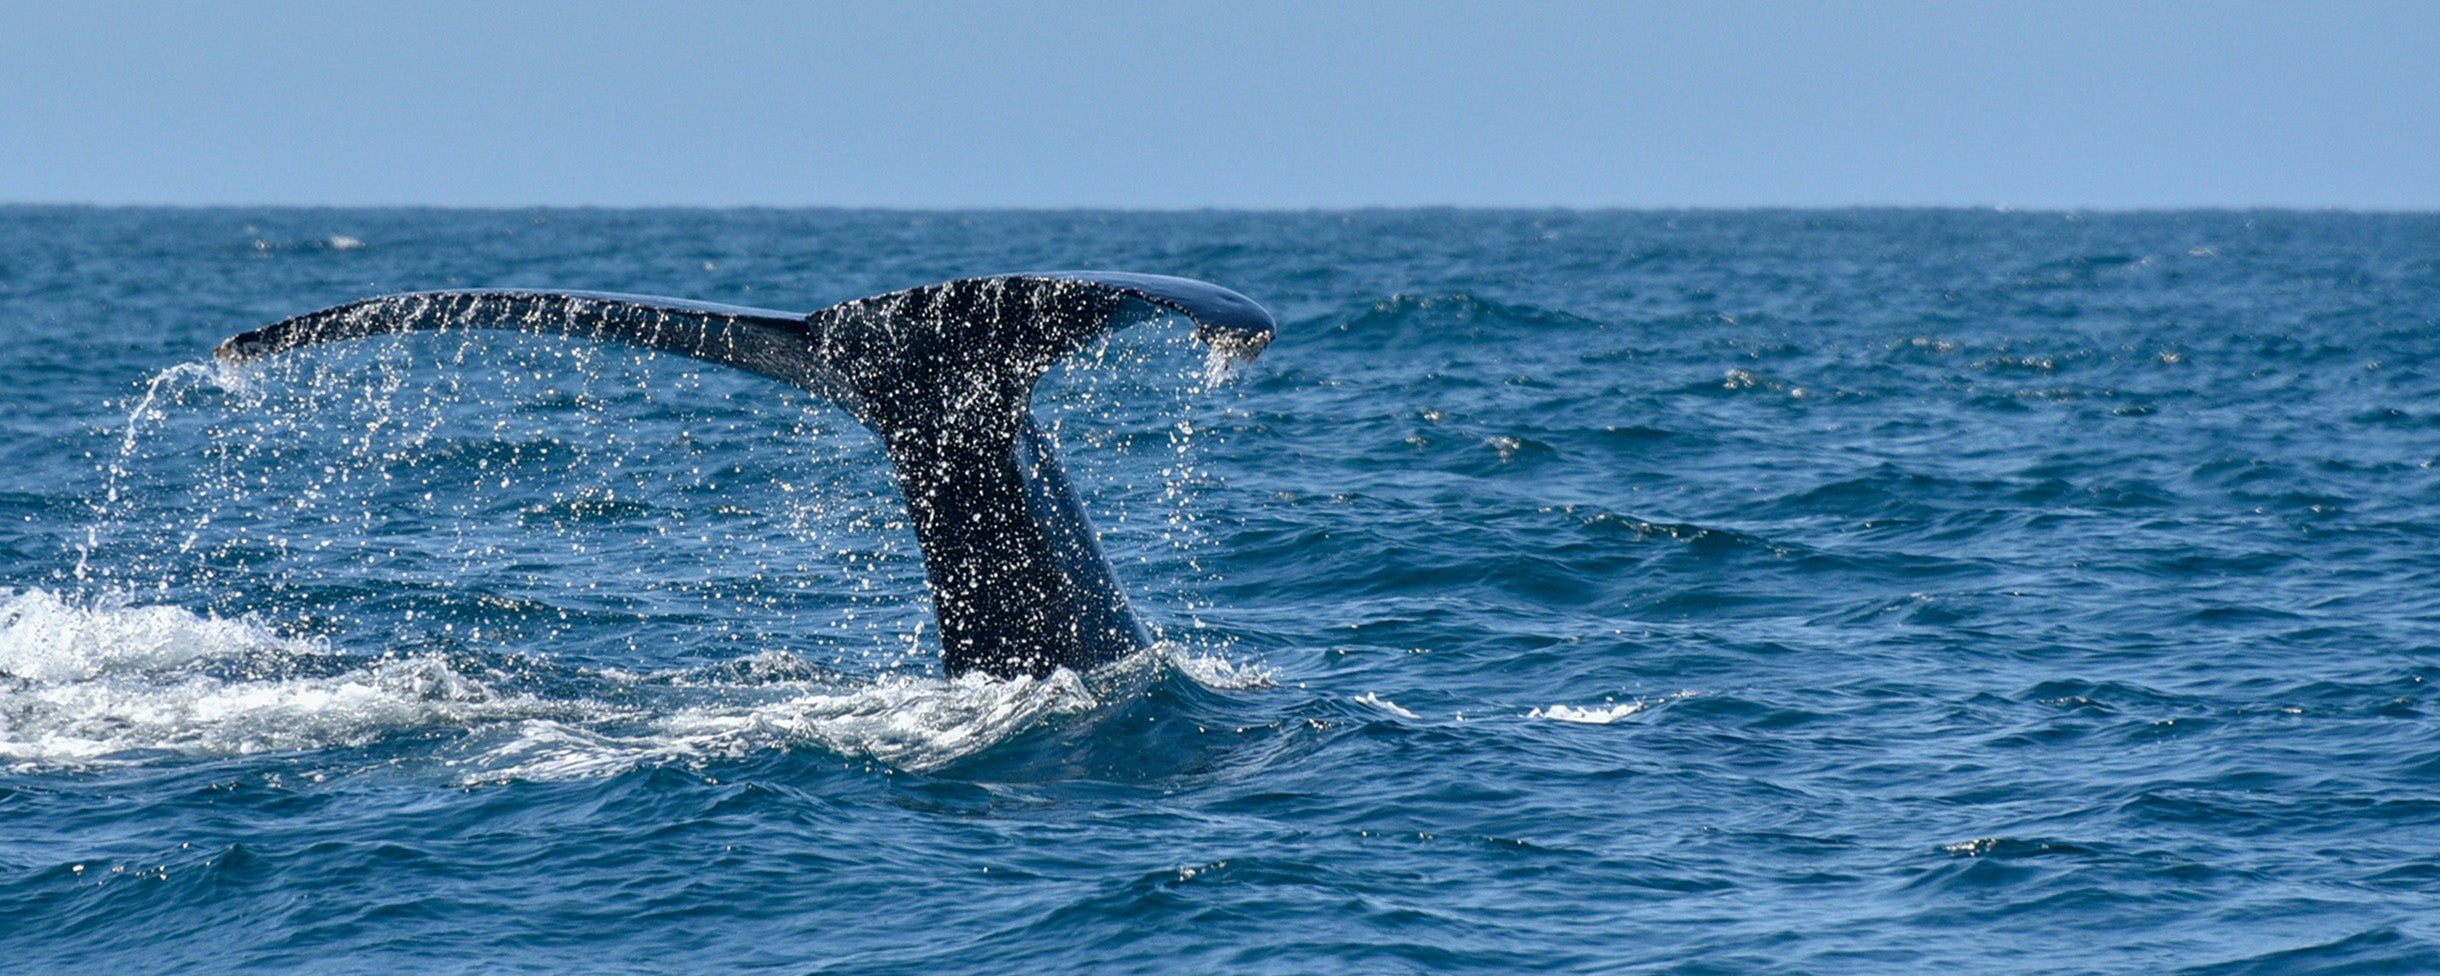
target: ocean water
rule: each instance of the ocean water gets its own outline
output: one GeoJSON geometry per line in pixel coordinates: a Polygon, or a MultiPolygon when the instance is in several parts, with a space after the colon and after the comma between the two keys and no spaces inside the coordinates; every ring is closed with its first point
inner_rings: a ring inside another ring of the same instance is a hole
{"type": "Polygon", "coordinates": [[[1114,213],[763,211],[148,210],[0,207],[0,970],[51,973],[509,972],[2362,973],[2440,969],[2440,216],[2275,212],[2100,214],[1967,211],[1114,213]],[[291,314],[381,292],[493,285],[632,291],[795,310],[965,275],[1080,266],[1188,275],[1239,289],[1279,315],[1278,340],[1235,376],[1213,376],[1176,322],[1135,328],[1049,377],[1038,396],[1158,650],[1092,674],[1006,682],[939,677],[919,562],[879,450],[835,408],[773,382],[619,348],[511,335],[423,335],[329,347],[239,372],[209,364],[219,339],[291,314]]]}

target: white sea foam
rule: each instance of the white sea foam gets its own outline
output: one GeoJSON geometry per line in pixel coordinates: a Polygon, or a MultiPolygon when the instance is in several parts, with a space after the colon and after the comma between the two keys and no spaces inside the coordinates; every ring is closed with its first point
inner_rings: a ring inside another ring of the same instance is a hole
{"type": "Polygon", "coordinates": [[[141,762],[159,755],[218,756],[365,745],[405,731],[455,729],[468,734],[434,759],[466,782],[600,776],[651,763],[692,763],[809,745],[903,769],[928,770],[973,754],[1055,716],[1084,713],[1165,672],[1220,689],[1268,686],[1269,672],[1165,644],[1084,677],[1062,670],[1041,679],[894,675],[860,679],[823,677],[813,668],[748,668],[720,679],[593,670],[587,677],[644,692],[636,704],[499,692],[438,654],[359,658],[339,654],[320,641],[280,637],[255,621],[223,619],[166,606],[82,605],[46,591],[0,591],[0,765],[33,768],[141,762]]]}
{"type": "Polygon", "coordinates": [[[1044,679],[1025,677],[1002,681],[971,674],[954,680],[914,677],[885,678],[860,686],[786,688],[781,697],[756,703],[683,706],[647,716],[640,731],[614,732],[566,721],[536,720],[520,723],[508,739],[454,763],[469,780],[561,779],[613,773],[642,765],[738,757],[807,743],[903,769],[927,770],[967,756],[1053,715],[1083,712],[1099,705],[1079,678],[1064,669],[1044,679]]]}
{"type": "MultiPolygon", "coordinates": [[[[814,743],[846,755],[867,757],[895,767],[919,770],[936,767],[986,748],[1050,716],[1085,712],[1100,704],[1077,675],[1064,669],[1040,680],[1027,676],[998,681],[976,673],[949,680],[910,676],[889,677],[861,685],[798,688],[785,698],[746,706],[723,705],[679,708],[654,720],[637,759],[733,757],[795,743],[814,743]]],[[[545,776],[555,770],[547,763],[522,768],[545,776]]]]}
{"type": "MultiPolygon", "coordinates": [[[[795,743],[813,743],[846,755],[867,757],[904,770],[932,769],[985,749],[1053,716],[1082,714],[1171,670],[1209,688],[1230,689],[1269,687],[1271,672],[1165,642],[1082,676],[1063,668],[1044,678],[1022,676],[1003,680],[972,673],[951,680],[926,676],[890,676],[860,684],[789,683],[787,696],[747,706],[723,705],[680,708],[652,721],[654,734],[635,744],[645,750],[637,759],[732,757],[795,743]]],[[[549,774],[563,771],[547,763],[519,766],[519,775],[549,774]]],[[[594,760],[570,756],[580,764],[594,760]]]]}
{"type": "Polygon", "coordinates": [[[1642,711],[1647,707],[1642,701],[1593,707],[1578,707],[1561,704],[1531,710],[1526,717],[1580,724],[1610,724],[1642,711]]]}
{"type": "Polygon", "coordinates": [[[1177,643],[1162,642],[1146,654],[1161,663],[1173,668],[1193,681],[1208,688],[1227,690],[1244,690],[1274,687],[1276,683],[1274,670],[1264,666],[1237,663],[1220,654],[1199,652],[1177,643]]]}
{"type": "Polygon", "coordinates": [[[1379,697],[1377,693],[1369,692],[1352,700],[1358,703],[1364,704],[1400,717],[1411,719],[1418,718],[1416,713],[1399,705],[1392,701],[1379,697]]]}
{"type": "Polygon", "coordinates": [[[1608,725],[1645,711],[1658,704],[1692,696],[1692,692],[1682,691],[1654,701],[1638,700],[1623,703],[1607,702],[1601,705],[1580,707],[1556,703],[1546,708],[1533,708],[1525,717],[1577,724],[1608,725]]]}
{"type": "Polygon", "coordinates": [[[180,609],[160,606],[87,608],[70,605],[48,591],[0,591],[0,672],[34,682],[72,682],[93,679],[107,673],[145,673],[172,669],[199,660],[236,656],[256,649],[281,645],[281,640],[249,622],[200,617],[180,609]]]}
{"type": "Polygon", "coordinates": [[[360,744],[396,729],[466,724],[547,710],[547,702],[497,694],[433,656],[381,658],[325,675],[271,678],[228,677],[214,671],[213,665],[294,664],[331,655],[319,642],[281,638],[250,621],[219,619],[171,607],[80,606],[38,590],[0,596],[0,762],[37,766],[81,764],[147,752],[216,755],[360,744]]]}

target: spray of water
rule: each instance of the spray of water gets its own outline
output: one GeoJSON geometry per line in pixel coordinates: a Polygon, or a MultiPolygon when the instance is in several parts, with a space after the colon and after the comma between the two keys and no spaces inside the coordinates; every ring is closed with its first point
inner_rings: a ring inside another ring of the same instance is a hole
{"type": "MultiPolygon", "coordinates": [[[[445,762],[465,778],[567,775],[811,745],[906,768],[928,768],[970,754],[1055,716],[1090,712],[1112,691],[1072,674],[1008,681],[935,678],[922,569],[880,451],[860,427],[812,395],[763,380],[618,347],[497,333],[424,335],[340,345],[242,370],[190,363],[159,373],[133,398],[67,590],[0,593],[0,762],[54,764],[365,745],[410,729],[456,737],[445,762]]],[[[1170,639],[1113,670],[1226,687],[1260,686],[1268,673],[1176,639],[1195,627],[1202,568],[1193,410],[1222,376],[1178,330],[1138,329],[1102,342],[1046,377],[1036,398],[1138,602],[1170,639]]]]}

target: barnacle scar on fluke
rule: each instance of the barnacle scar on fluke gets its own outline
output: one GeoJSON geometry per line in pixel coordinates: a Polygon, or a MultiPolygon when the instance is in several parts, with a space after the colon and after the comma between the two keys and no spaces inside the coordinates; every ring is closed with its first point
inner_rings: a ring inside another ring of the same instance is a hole
{"type": "Polygon", "coordinates": [[[892,464],[915,528],[937,614],[944,669],[951,676],[978,670],[998,677],[1088,669],[1150,646],[1150,634],[1130,607],[1048,437],[1030,412],[1032,386],[1051,365],[1104,334],[1167,309],[1194,320],[1196,338],[1223,354],[1250,360],[1272,338],[1276,322],[1264,308],[1234,291],[1191,279],[1116,272],[1044,272],[964,279],[849,301],[808,314],[614,293],[502,290],[436,291],[374,297],[302,315],[235,336],[216,349],[219,359],[238,364],[315,343],[413,331],[488,328],[620,342],[737,367],[812,390],[836,403],[877,434],[892,464]]]}

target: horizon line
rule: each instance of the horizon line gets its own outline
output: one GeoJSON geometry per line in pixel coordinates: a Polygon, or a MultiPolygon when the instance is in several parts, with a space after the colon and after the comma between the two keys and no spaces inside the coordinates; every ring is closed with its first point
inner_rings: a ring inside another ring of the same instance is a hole
{"type": "Polygon", "coordinates": [[[565,211],[682,211],[705,212],[803,211],[887,213],[1106,214],[1282,214],[1423,212],[1540,213],[1607,213],[1929,211],[2049,214],[2302,213],[2414,216],[2440,214],[2440,206],[2425,207],[2336,204],[2233,204],[2025,205],[1984,203],[1714,204],[1371,204],[1279,206],[1214,205],[1144,206],[1112,205],[720,204],[694,203],[536,203],[532,204],[223,202],[195,203],[0,200],[0,210],[362,210],[500,212],[565,211]]]}

